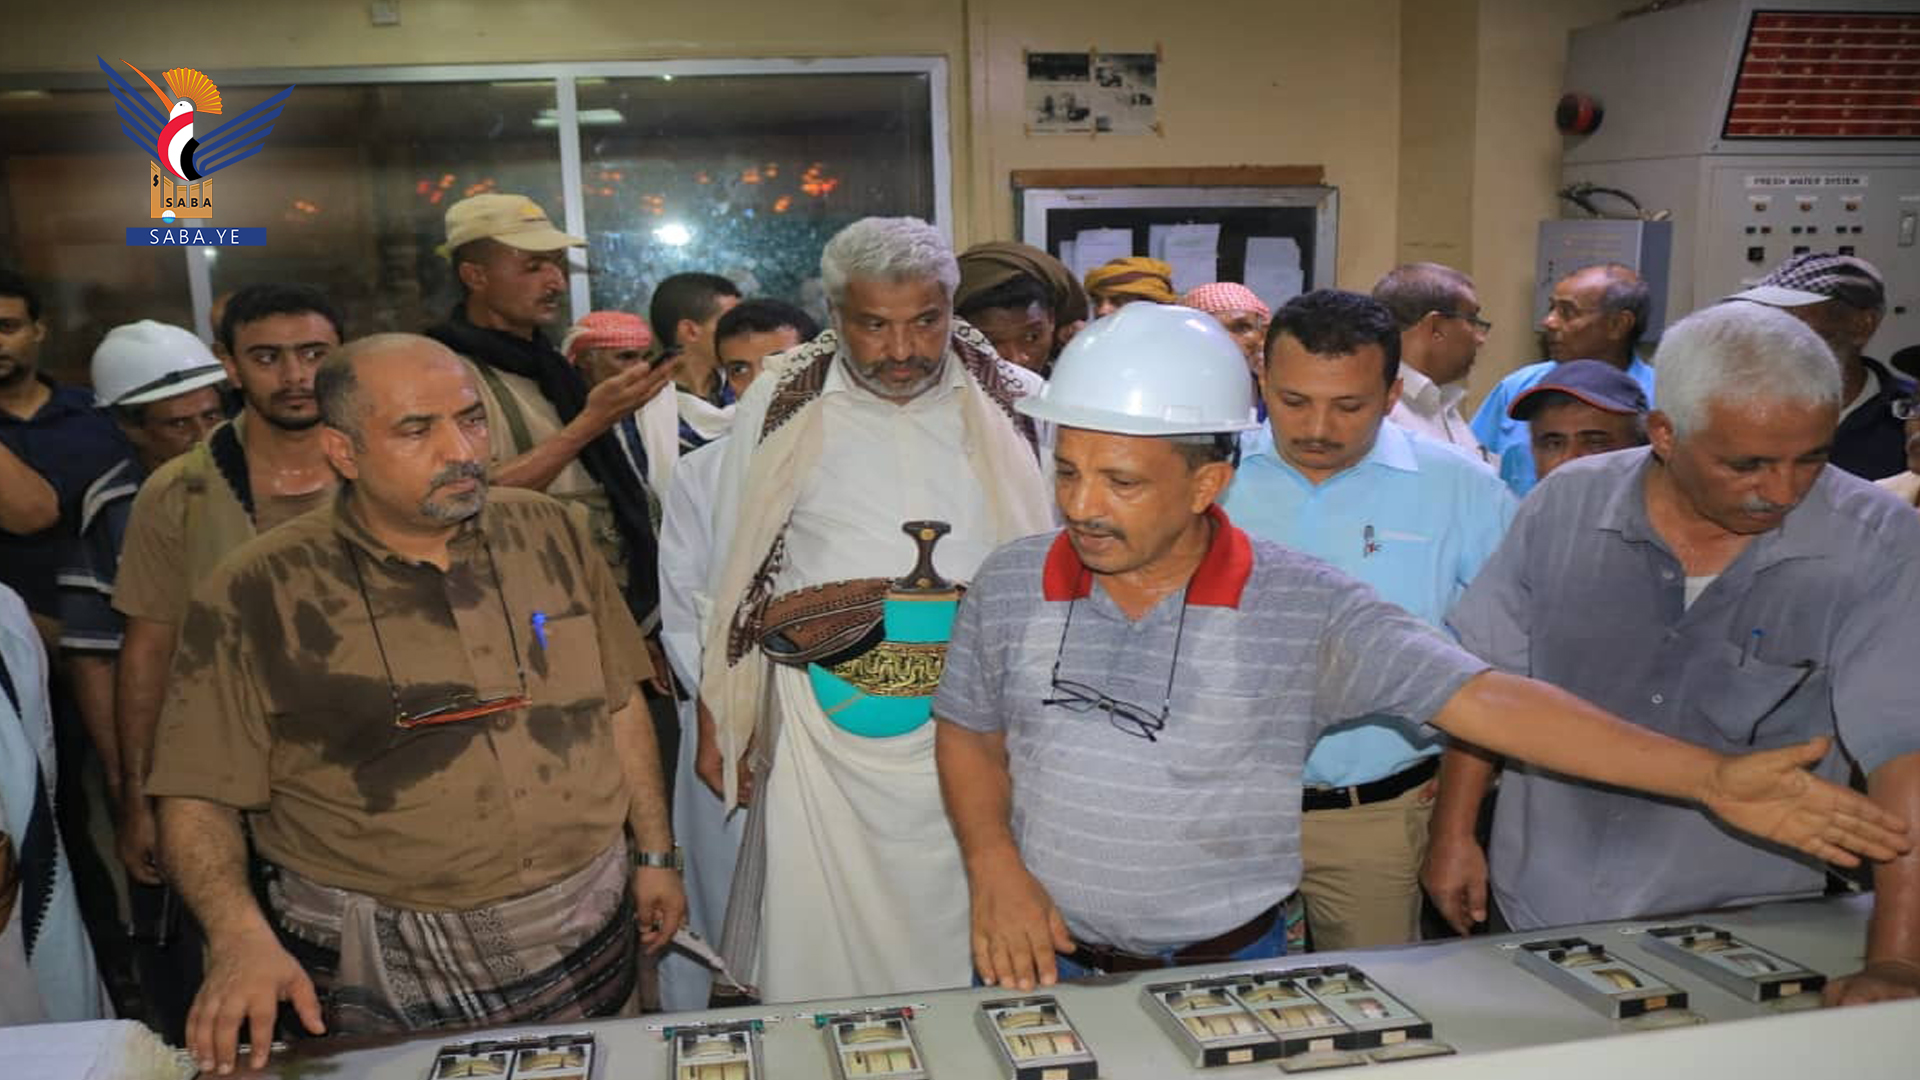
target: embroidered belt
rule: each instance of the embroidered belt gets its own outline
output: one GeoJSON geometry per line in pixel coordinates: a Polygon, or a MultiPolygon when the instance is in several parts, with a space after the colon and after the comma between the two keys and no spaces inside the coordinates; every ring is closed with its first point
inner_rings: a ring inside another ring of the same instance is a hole
{"type": "Polygon", "coordinates": [[[835,725],[860,736],[879,738],[903,735],[925,724],[931,717],[931,698],[943,674],[946,645],[961,589],[941,579],[932,567],[932,547],[949,526],[940,522],[907,522],[903,527],[919,546],[919,558],[913,570],[902,579],[856,579],[800,589],[768,600],[761,613],[756,637],[764,653],[774,662],[806,670],[817,705],[835,725]]]}
{"type": "Polygon", "coordinates": [[[866,694],[884,697],[914,697],[931,695],[937,687],[944,669],[945,643],[883,641],[858,656],[827,667],[833,674],[866,694]]]}

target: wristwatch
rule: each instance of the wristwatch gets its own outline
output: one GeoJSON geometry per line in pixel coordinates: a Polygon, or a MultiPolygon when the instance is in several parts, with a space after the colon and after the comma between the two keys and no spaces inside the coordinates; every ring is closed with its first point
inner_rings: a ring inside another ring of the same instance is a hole
{"type": "Polygon", "coordinates": [[[635,850],[631,852],[632,865],[636,868],[649,868],[682,871],[684,867],[684,858],[681,848],[676,844],[668,852],[659,852],[635,850]]]}

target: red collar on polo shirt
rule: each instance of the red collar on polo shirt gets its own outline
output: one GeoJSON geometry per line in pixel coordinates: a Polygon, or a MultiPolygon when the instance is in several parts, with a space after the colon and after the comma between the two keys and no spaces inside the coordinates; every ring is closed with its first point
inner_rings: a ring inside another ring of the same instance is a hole
{"type": "MultiPolygon", "coordinates": [[[[1247,535],[1231,523],[1226,513],[1216,503],[1205,512],[1215,525],[1208,551],[1189,582],[1186,601],[1190,605],[1238,608],[1253,567],[1253,551],[1247,535]]],[[[1049,602],[1064,602],[1087,597],[1091,593],[1093,574],[1081,561],[1063,529],[1048,552],[1043,571],[1043,596],[1049,602]]]]}

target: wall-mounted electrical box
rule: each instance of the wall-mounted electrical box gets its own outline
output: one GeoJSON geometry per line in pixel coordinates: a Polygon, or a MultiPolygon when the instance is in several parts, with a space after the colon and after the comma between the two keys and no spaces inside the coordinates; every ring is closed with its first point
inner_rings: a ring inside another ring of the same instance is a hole
{"type": "Polygon", "coordinates": [[[1562,180],[1628,191],[1647,211],[1670,211],[1672,259],[1665,293],[1669,320],[1744,288],[1787,257],[1806,250],[1856,254],[1878,266],[1888,285],[1888,314],[1868,353],[1881,356],[1920,340],[1920,46],[1920,0],[1804,0],[1791,4],[1753,0],[1701,0],[1576,31],[1572,36],[1565,89],[1594,97],[1604,106],[1603,120],[1591,134],[1567,138],[1562,180]]]}

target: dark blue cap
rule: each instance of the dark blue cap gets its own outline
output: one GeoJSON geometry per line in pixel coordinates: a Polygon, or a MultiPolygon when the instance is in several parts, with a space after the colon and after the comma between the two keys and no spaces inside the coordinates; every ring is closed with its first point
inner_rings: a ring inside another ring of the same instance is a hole
{"type": "Polygon", "coordinates": [[[1636,380],[1615,366],[1599,360],[1581,359],[1559,363],[1536,385],[1514,399],[1508,410],[1509,418],[1526,421],[1555,393],[1566,395],[1605,412],[1628,415],[1648,412],[1646,393],[1636,380]]]}

